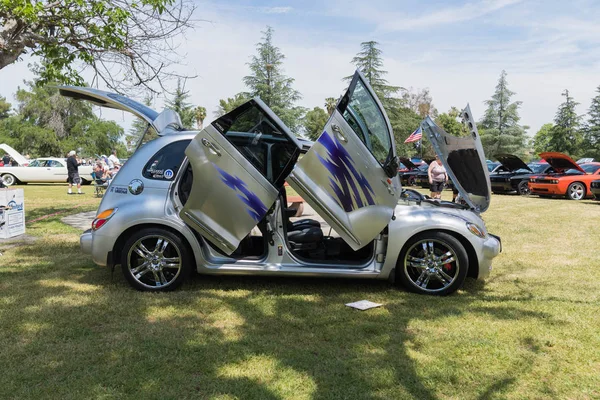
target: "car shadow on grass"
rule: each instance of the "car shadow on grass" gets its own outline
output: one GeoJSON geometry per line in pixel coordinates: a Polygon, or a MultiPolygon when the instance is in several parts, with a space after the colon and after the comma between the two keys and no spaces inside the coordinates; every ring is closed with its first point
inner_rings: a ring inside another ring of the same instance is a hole
{"type": "MultiPolygon", "coordinates": [[[[3,375],[0,379],[0,397],[39,398],[49,396],[63,398],[101,397],[146,398],[215,398],[271,399],[294,398],[334,399],[407,398],[432,399],[460,396],[462,378],[450,370],[441,374],[426,368],[422,324],[437,323],[449,317],[485,313],[498,319],[519,318],[518,310],[502,310],[502,306],[484,307],[480,305],[482,296],[494,296],[478,283],[468,283],[466,289],[453,296],[438,298],[411,294],[397,289],[388,282],[358,280],[217,276],[196,276],[179,291],[159,294],[137,292],[129,288],[118,269],[112,279],[108,269],[95,267],[79,250],[77,240],[40,240],[34,244],[11,250],[12,264],[0,267],[0,325],[4,333],[0,339],[0,345],[5,351],[3,375]],[[345,307],[345,303],[364,299],[382,303],[383,307],[363,312],[345,307]]],[[[516,367],[505,374],[482,381],[478,392],[479,398],[489,398],[515,384],[526,366],[516,367]]],[[[531,313],[526,318],[549,319],[547,315],[531,313]]]]}

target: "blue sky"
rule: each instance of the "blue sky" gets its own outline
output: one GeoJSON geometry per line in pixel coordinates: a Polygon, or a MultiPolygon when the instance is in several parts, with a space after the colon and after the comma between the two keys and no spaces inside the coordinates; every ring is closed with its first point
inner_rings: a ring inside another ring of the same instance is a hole
{"type": "MultiPolygon", "coordinates": [[[[439,112],[470,103],[475,116],[482,116],[485,108],[483,102],[491,96],[502,69],[507,70],[510,89],[517,93],[513,99],[523,101],[521,109],[522,124],[532,126],[528,134],[533,135],[543,123],[551,122],[562,99],[561,92],[567,88],[580,104],[578,113],[585,114],[600,80],[600,2],[584,0],[565,1],[517,0],[429,1],[376,0],[364,1],[228,1],[196,1],[197,28],[181,39],[182,61],[178,71],[198,77],[187,82],[191,103],[208,107],[210,120],[219,100],[244,90],[242,79],[248,72],[247,63],[267,24],[275,29],[274,41],[286,56],[285,72],[296,80],[295,87],[304,95],[299,104],[308,107],[323,106],[324,98],[339,96],[344,88],[341,78],[353,72],[350,61],[363,41],[377,40],[383,52],[384,68],[389,71],[387,77],[391,84],[410,88],[429,88],[439,112]]],[[[22,80],[30,77],[26,60],[0,71],[0,94],[10,98],[22,80]]],[[[104,112],[104,116],[113,118],[127,127],[131,119],[122,113],[104,112]]],[[[163,100],[159,98],[155,107],[161,108],[163,100]]]]}

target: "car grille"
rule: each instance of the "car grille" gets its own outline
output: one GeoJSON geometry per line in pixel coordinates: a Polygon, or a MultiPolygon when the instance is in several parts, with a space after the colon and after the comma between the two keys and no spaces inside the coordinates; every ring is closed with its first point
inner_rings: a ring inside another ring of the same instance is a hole
{"type": "Polygon", "coordinates": [[[510,178],[506,178],[492,177],[494,178],[490,178],[491,182],[509,182],[510,180],[510,178]]]}
{"type": "Polygon", "coordinates": [[[537,178],[532,178],[531,177],[530,182],[534,183],[551,184],[555,184],[556,182],[556,180],[555,179],[537,178]]]}

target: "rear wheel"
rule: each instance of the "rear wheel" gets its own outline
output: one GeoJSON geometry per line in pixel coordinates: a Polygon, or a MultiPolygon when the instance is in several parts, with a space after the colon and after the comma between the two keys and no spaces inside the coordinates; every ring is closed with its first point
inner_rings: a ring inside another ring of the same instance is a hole
{"type": "Polygon", "coordinates": [[[121,265],[124,276],[133,287],[142,291],[168,291],[176,289],[184,282],[191,270],[191,255],[183,240],[177,235],[167,230],[159,228],[147,228],[133,234],[126,242],[121,252],[121,265]]]}
{"type": "Polygon", "coordinates": [[[9,173],[7,173],[2,175],[2,180],[5,186],[11,186],[17,183],[17,180],[15,176],[9,173]]]}
{"type": "Polygon", "coordinates": [[[463,285],[467,275],[468,263],[468,257],[463,245],[454,237],[446,233],[433,231],[421,234],[411,238],[404,247],[400,255],[396,271],[397,278],[407,290],[416,293],[434,295],[447,295],[456,291],[463,285]]]}
{"type": "Polygon", "coordinates": [[[568,187],[566,195],[568,199],[575,200],[581,200],[585,198],[586,192],[586,188],[584,184],[580,182],[572,182],[568,187]]]}
{"type": "Polygon", "coordinates": [[[529,188],[528,183],[527,181],[521,181],[518,185],[518,193],[521,195],[529,195],[531,192],[529,188]]]}

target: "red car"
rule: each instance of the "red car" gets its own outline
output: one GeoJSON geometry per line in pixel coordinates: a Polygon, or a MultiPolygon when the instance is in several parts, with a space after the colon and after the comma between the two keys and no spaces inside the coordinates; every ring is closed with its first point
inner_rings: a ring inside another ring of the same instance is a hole
{"type": "Polygon", "coordinates": [[[553,174],[532,176],[529,180],[529,186],[531,193],[542,197],[559,196],[574,200],[581,200],[587,197],[593,197],[590,187],[592,181],[600,179],[600,162],[585,163],[580,165],[565,154],[554,152],[540,153],[540,156],[550,164],[557,173],[553,174]]]}

